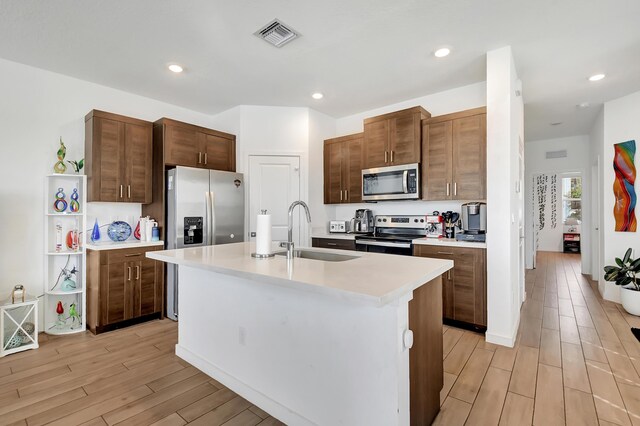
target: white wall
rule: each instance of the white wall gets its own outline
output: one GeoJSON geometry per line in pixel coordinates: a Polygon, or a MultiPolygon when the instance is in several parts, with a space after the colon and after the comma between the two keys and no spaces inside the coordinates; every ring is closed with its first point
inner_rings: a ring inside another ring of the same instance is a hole
{"type": "Polygon", "coordinates": [[[333,118],[309,108],[309,196],[308,198],[313,228],[322,232],[326,230],[326,225],[330,219],[334,217],[335,210],[333,206],[324,204],[324,182],[323,175],[324,171],[323,162],[317,159],[323,159],[324,149],[324,140],[334,137],[336,133],[336,120],[333,118]]]}
{"type": "Polygon", "coordinates": [[[450,113],[485,106],[486,104],[486,82],[481,82],[425,96],[419,97],[396,103],[344,117],[336,120],[336,127],[337,135],[346,135],[363,131],[363,119],[416,106],[421,106],[431,113],[433,117],[450,113]]]}
{"type": "Polygon", "coordinates": [[[522,97],[515,95],[520,86],[510,46],[487,52],[487,210],[488,215],[487,262],[487,299],[488,325],[486,335],[487,341],[509,346],[514,344],[520,317],[519,280],[521,273],[519,263],[519,224],[517,219],[523,207],[520,197],[516,190],[516,183],[519,179],[519,141],[523,139],[523,112],[522,97]],[[491,232],[492,229],[500,229],[500,232],[491,232]]]}
{"type": "MultiPolygon", "coordinates": [[[[640,91],[604,104],[604,132],[601,167],[602,173],[602,202],[603,210],[600,222],[602,226],[600,227],[604,244],[601,256],[602,261],[601,266],[614,264],[615,257],[622,257],[627,248],[632,248],[634,257],[640,256],[640,237],[637,232],[615,232],[615,221],[613,215],[613,209],[615,201],[613,192],[614,172],[612,165],[614,151],[613,144],[632,140],[636,140],[636,150],[640,148],[640,101],[640,91]]],[[[606,282],[603,287],[603,297],[609,300],[619,301],[619,288],[612,283],[606,282]]],[[[635,159],[636,169],[640,164],[640,156],[636,153],[635,159]]],[[[636,205],[636,217],[638,220],[640,211],[636,205]]],[[[638,186],[636,182],[636,194],[638,194],[638,186]]]]}
{"type": "Polygon", "coordinates": [[[526,231],[527,267],[532,268],[532,252],[533,224],[532,220],[534,205],[532,201],[533,188],[532,184],[533,176],[540,174],[558,174],[558,190],[557,209],[558,225],[555,229],[548,225],[538,234],[539,242],[538,251],[562,251],[562,236],[564,229],[562,222],[562,173],[580,173],[583,180],[583,219],[581,229],[582,273],[587,274],[591,272],[591,231],[590,210],[591,200],[590,196],[591,188],[591,157],[589,145],[589,137],[585,135],[562,138],[533,141],[528,141],[525,145],[525,156],[526,168],[525,183],[526,231]],[[567,157],[562,158],[546,159],[546,151],[567,150],[567,157]]]}
{"type": "MultiPolygon", "coordinates": [[[[5,159],[0,170],[0,179],[3,183],[0,195],[4,202],[0,215],[0,227],[4,243],[0,248],[0,299],[5,298],[14,284],[23,283],[30,294],[39,295],[43,293],[44,211],[43,188],[45,175],[52,173],[60,135],[67,146],[67,159],[81,159],[84,155],[84,116],[93,108],[152,121],[165,116],[209,127],[212,123],[209,116],[154,100],[54,73],[0,59],[0,91],[2,98],[0,105],[0,124],[5,159]]],[[[140,214],[140,204],[131,204],[124,211],[109,203],[94,203],[88,210],[89,218],[104,215],[106,219],[119,214],[126,217],[140,214]]]]}
{"type": "Polygon", "coordinates": [[[602,254],[604,253],[604,241],[602,237],[603,228],[602,221],[604,214],[602,199],[603,186],[602,181],[602,161],[604,149],[604,108],[602,108],[596,119],[589,135],[590,148],[592,189],[591,194],[592,239],[591,248],[592,253],[591,258],[592,262],[591,273],[592,279],[598,281],[598,286],[601,294],[603,294],[605,286],[603,278],[602,254]]]}

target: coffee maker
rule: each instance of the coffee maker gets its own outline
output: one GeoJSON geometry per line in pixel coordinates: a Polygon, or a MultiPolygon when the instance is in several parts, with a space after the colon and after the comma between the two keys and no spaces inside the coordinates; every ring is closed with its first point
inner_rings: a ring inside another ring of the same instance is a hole
{"type": "Polygon", "coordinates": [[[463,233],[455,236],[457,240],[465,241],[486,242],[486,226],[487,220],[486,203],[480,202],[470,202],[462,205],[462,229],[463,233]]]}
{"type": "Polygon", "coordinates": [[[371,209],[357,209],[354,217],[351,221],[351,233],[358,233],[363,234],[372,233],[374,229],[374,218],[371,209]]]}

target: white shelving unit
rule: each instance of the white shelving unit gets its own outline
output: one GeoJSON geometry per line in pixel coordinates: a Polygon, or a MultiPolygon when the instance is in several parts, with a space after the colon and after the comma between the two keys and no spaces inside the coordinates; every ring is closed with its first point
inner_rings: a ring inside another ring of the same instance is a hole
{"type": "Polygon", "coordinates": [[[86,210],[86,176],[70,174],[53,174],[45,177],[44,194],[45,205],[44,254],[45,261],[44,270],[45,275],[44,290],[44,332],[55,335],[68,334],[86,331],[86,241],[87,237],[86,210]],[[65,277],[60,275],[63,268],[70,270],[75,267],[77,273],[72,277],[76,284],[76,289],[68,291],[61,289],[65,277]],[[58,188],[62,188],[67,202],[67,209],[63,212],[57,212],[54,207],[58,188]],[[66,246],[67,234],[74,230],[78,230],[78,249],[74,251],[66,246]],[[78,189],[78,196],[79,208],[78,212],[71,212],[71,196],[74,189],[78,189]],[[56,225],[62,226],[62,250],[56,251],[56,225]],[[79,323],[69,318],[72,303],[81,319],[79,323]],[[56,311],[58,302],[62,302],[64,313],[60,316],[56,311]]]}

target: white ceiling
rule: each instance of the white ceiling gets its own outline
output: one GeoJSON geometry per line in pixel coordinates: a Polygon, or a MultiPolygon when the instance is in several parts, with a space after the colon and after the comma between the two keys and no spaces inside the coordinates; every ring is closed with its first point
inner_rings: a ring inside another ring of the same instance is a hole
{"type": "Polygon", "coordinates": [[[485,51],[511,44],[523,86],[527,140],[587,134],[602,102],[640,90],[640,0],[395,0],[232,0],[112,0],[108,1],[68,0],[0,0],[0,57],[35,66],[212,114],[240,104],[296,106],[309,106],[336,118],[459,86],[485,80],[485,51]],[[251,34],[276,17],[300,32],[303,36],[278,50],[251,34]],[[444,44],[453,47],[451,56],[436,60],[431,53],[444,44]],[[183,75],[174,75],[165,68],[172,61],[185,66],[183,75]],[[587,82],[588,75],[604,72],[608,77],[597,83],[587,82]],[[321,101],[314,101],[309,95],[318,90],[326,95],[321,101]],[[591,108],[577,109],[576,103],[591,102],[591,108]],[[558,126],[549,126],[550,122],[563,122],[558,126]]]}

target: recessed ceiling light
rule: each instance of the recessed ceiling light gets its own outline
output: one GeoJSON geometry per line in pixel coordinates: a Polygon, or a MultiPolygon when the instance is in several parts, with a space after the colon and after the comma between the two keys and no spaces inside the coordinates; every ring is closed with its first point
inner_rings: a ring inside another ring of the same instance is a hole
{"type": "Polygon", "coordinates": [[[549,124],[552,126],[557,126],[562,124],[562,122],[553,122],[549,124]]]}
{"type": "Polygon", "coordinates": [[[168,67],[169,70],[175,73],[179,73],[183,72],[183,67],[177,64],[170,64],[168,67]]]}
{"type": "Polygon", "coordinates": [[[448,56],[450,53],[450,49],[445,47],[438,49],[434,52],[434,56],[440,58],[448,56]]]}
{"type": "Polygon", "coordinates": [[[593,82],[601,80],[605,78],[605,74],[596,74],[589,77],[589,81],[591,81],[593,82]]]}
{"type": "Polygon", "coordinates": [[[578,103],[577,107],[583,109],[589,108],[590,107],[590,103],[588,102],[583,102],[579,104],[578,103]]]}
{"type": "Polygon", "coordinates": [[[313,99],[319,100],[323,98],[324,95],[322,93],[318,92],[316,92],[311,95],[313,99]]]}

